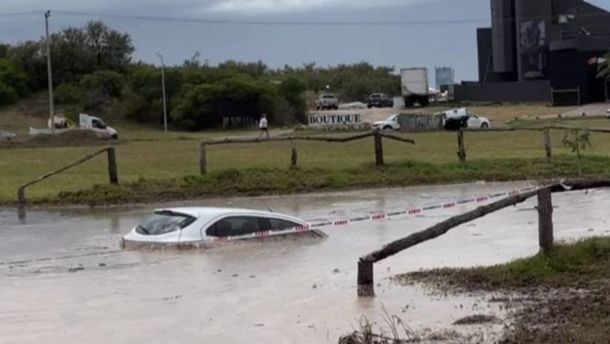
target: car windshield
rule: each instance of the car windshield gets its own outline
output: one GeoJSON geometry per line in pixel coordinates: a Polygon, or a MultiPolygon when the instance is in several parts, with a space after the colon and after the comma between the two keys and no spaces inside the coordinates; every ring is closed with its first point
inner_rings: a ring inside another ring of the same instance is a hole
{"type": "Polygon", "coordinates": [[[372,94],[371,93],[370,98],[381,98],[381,94],[372,94]]]}
{"type": "Polygon", "coordinates": [[[321,97],[324,99],[331,99],[336,98],[332,95],[325,95],[321,97]]]}
{"type": "Polygon", "coordinates": [[[92,123],[93,128],[102,129],[106,129],[106,125],[100,120],[98,119],[94,119],[93,118],[92,123]]]}
{"type": "Polygon", "coordinates": [[[158,211],[142,223],[136,227],[136,232],[145,235],[159,235],[168,233],[182,229],[194,222],[196,218],[192,216],[184,214],[168,211],[158,211]]]}
{"type": "Polygon", "coordinates": [[[385,120],[387,121],[395,121],[397,119],[397,115],[392,115],[385,120]]]}

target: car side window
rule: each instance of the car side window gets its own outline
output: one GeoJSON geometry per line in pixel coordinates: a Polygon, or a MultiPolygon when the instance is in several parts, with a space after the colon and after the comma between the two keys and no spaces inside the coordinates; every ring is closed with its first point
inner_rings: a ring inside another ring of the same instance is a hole
{"type": "Polygon", "coordinates": [[[219,237],[240,236],[250,234],[261,231],[261,219],[253,216],[236,216],[224,218],[218,221],[206,230],[206,236],[219,237]]]}
{"type": "Polygon", "coordinates": [[[94,119],[93,118],[92,123],[93,128],[100,129],[105,129],[106,127],[102,122],[94,119]]]}
{"type": "Polygon", "coordinates": [[[279,219],[273,218],[269,218],[270,225],[270,229],[273,231],[282,231],[298,227],[302,226],[298,224],[290,221],[279,219]]]}

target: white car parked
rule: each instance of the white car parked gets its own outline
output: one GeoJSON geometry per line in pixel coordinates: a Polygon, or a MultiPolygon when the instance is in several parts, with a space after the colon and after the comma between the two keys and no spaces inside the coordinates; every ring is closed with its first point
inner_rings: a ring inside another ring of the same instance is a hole
{"type": "Polygon", "coordinates": [[[485,117],[479,116],[469,111],[465,108],[459,108],[437,113],[443,117],[443,125],[445,129],[451,129],[455,130],[459,128],[482,129],[486,129],[491,127],[491,123],[489,119],[485,117]]]}
{"type": "Polygon", "coordinates": [[[373,129],[390,130],[399,130],[400,128],[399,119],[399,115],[398,114],[394,114],[382,121],[378,121],[373,123],[373,129]]]}
{"type": "Polygon", "coordinates": [[[259,239],[271,237],[308,233],[318,237],[325,237],[324,233],[311,229],[307,223],[295,217],[271,212],[243,209],[199,207],[195,208],[175,208],[155,210],[153,215],[132,229],[130,233],[123,237],[122,246],[127,247],[155,246],[155,244],[181,246],[200,246],[205,247],[212,246],[216,243],[237,240],[259,239]]]}

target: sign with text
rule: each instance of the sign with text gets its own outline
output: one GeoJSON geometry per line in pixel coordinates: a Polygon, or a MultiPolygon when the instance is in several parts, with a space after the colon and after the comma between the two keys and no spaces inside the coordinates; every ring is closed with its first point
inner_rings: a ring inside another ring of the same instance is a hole
{"type": "Polygon", "coordinates": [[[310,127],[327,127],[350,128],[356,128],[360,127],[364,124],[362,121],[362,115],[360,114],[349,113],[339,114],[319,114],[313,113],[309,115],[309,120],[308,122],[310,127]]]}

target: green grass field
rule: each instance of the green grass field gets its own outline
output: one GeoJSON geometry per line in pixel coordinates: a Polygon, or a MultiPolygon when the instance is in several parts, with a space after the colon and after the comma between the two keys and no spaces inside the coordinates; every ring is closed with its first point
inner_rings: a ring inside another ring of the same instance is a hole
{"type": "MultiPolygon", "coordinates": [[[[156,128],[145,127],[130,123],[118,123],[120,141],[116,144],[117,150],[119,176],[121,183],[133,182],[142,179],[169,179],[198,174],[198,143],[201,139],[231,136],[255,136],[257,131],[233,131],[196,133],[186,132],[171,132],[166,134],[156,128]]],[[[19,186],[52,170],[59,168],[101,147],[95,146],[68,146],[64,147],[0,148],[0,202],[14,201],[19,186]]],[[[212,172],[230,169],[242,170],[256,168],[288,169],[290,158],[290,143],[286,142],[210,146],[208,157],[208,168],[212,172]]],[[[372,137],[349,143],[297,142],[300,168],[339,171],[368,167],[374,162],[373,143],[372,137]]],[[[469,161],[494,160],[508,158],[530,159],[543,157],[542,134],[537,132],[500,132],[496,133],[466,133],[466,145],[469,161]]],[[[401,134],[416,141],[416,146],[384,139],[385,161],[390,164],[412,161],[442,165],[456,162],[456,134],[448,132],[401,134]]],[[[34,186],[28,189],[28,197],[33,198],[51,197],[62,191],[76,191],[107,183],[105,156],[100,156],[86,163],[34,186]]],[[[23,128],[44,121],[38,116],[33,118],[22,114],[14,107],[0,111],[0,128],[23,128]]],[[[585,153],[591,156],[610,157],[610,134],[592,134],[593,147],[585,153]]],[[[610,121],[603,119],[591,120],[567,121],[569,126],[605,127],[610,121]]],[[[564,155],[571,154],[561,146],[562,131],[553,131],[552,137],[554,154],[564,155]]],[[[274,135],[288,134],[290,130],[277,130],[274,135]]]]}

